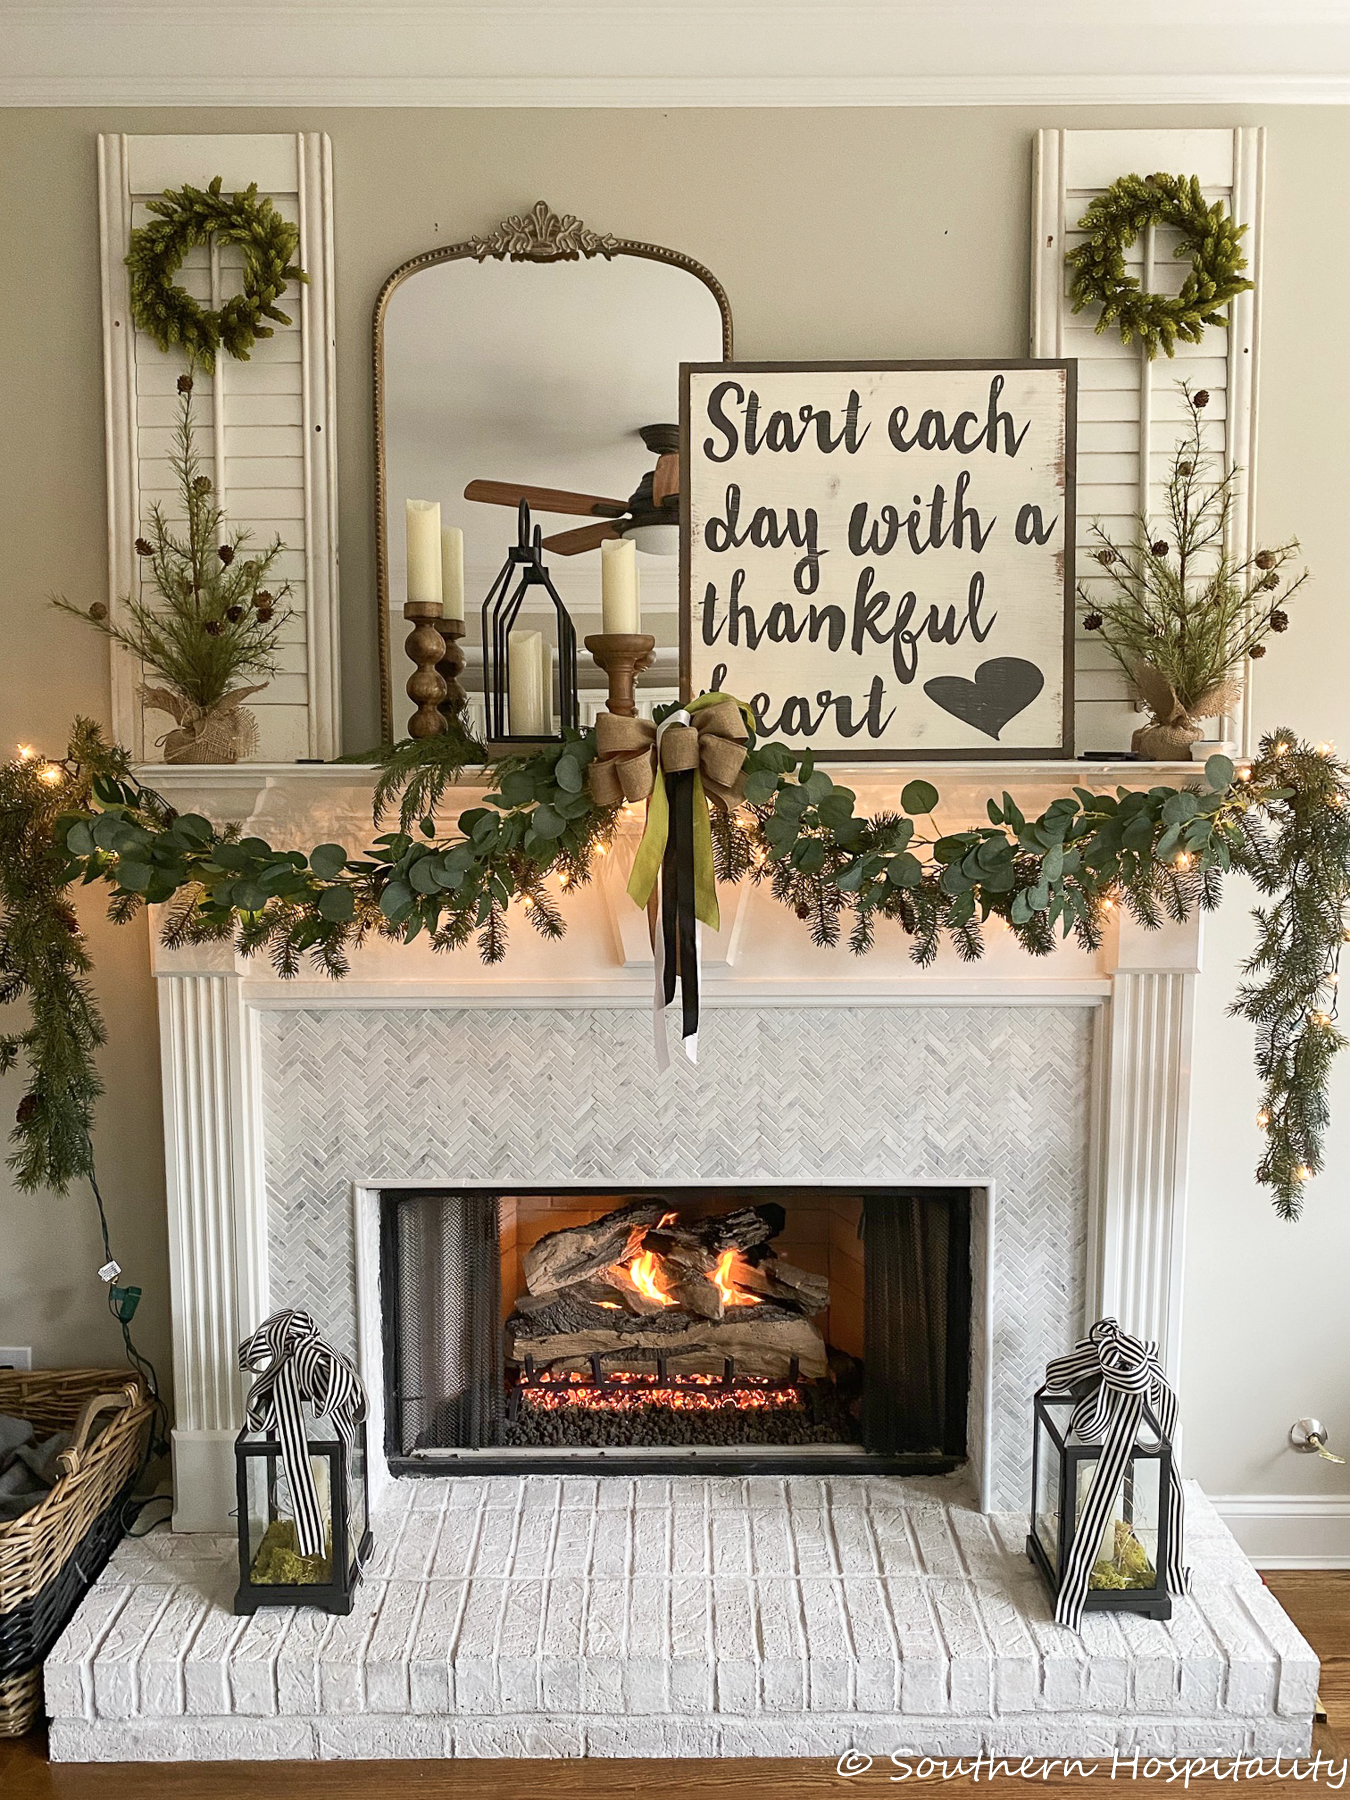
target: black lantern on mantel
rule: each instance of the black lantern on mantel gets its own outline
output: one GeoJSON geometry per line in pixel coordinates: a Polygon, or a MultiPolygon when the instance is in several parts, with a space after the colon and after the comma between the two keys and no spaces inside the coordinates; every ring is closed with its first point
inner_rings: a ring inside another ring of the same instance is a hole
{"type": "Polygon", "coordinates": [[[526,633],[520,625],[521,610],[532,591],[540,588],[551,603],[556,621],[559,712],[562,731],[577,728],[579,718],[576,634],[570,616],[544,564],[540,527],[532,526],[528,502],[521,500],[518,513],[518,535],[482,606],[482,636],[487,735],[492,744],[529,746],[560,742],[561,733],[552,731],[552,674],[550,648],[542,633],[526,633]],[[527,690],[536,708],[522,720],[527,690]],[[537,651],[541,660],[534,671],[527,664],[537,651]],[[518,674],[512,679],[513,658],[518,674]]]}
{"type": "Polygon", "coordinates": [[[346,1615],[372,1548],[364,1392],[351,1364],[325,1343],[307,1314],[291,1311],[274,1315],[239,1349],[242,1367],[261,1371],[249,1395],[246,1422],[235,1443],[240,1581],[233,1606],[236,1614],[251,1614],[263,1606],[306,1606],[346,1615]]]}
{"type": "Polygon", "coordinates": [[[1047,1381],[1035,1394],[1031,1512],[1027,1551],[1051,1590],[1057,1621],[1078,1629],[1084,1611],[1131,1611],[1164,1621],[1172,1615],[1172,1595],[1185,1591],[1186,1577],[1181,1565],[1182,1493],[1172,1454],[1177,1400],[1163,1374],[1154,1344],[1133,1338],[1110,1319],[1099,1321],[1074,1352],[1047,1365],[1047,1381]]]}

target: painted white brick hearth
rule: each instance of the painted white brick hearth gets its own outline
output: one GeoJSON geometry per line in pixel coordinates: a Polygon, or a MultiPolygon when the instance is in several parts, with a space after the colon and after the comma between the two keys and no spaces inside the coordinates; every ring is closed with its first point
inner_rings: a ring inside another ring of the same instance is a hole
{"type": "Polygon", "coordinates": [[[1089,1614],[1081,1637],[1053,1623],[1047,1599],[1025,1556],[1023,1515],[981,1515],[959,1493],[959,1482],[848,1478],[528,1478],[403,1481],[376,1519],[377,1553],[349,1618],[282,1609],[236,1619],[228,1610],[238,1571],[231,1539],[167,1533],[124,1543],[46,1666],[54,1760],[668,1756],[1002,1755],[1011,1757],[1305,1753],[1309,1744],[1319,1665],[1197,1489],[1187,1495],[1193,1591],[1167,1622],[1089,1614]]]}

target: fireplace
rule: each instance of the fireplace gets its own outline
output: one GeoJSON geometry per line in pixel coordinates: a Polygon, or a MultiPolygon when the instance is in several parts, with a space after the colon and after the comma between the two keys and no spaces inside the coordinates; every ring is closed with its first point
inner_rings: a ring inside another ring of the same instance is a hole
{"type": "Polygon", "coordinates": [[[460,1465],[486,1471],[553,1469],[641,1472],[947,1471],[965,1459],[971,1356],[971,1193],[963,1187],[662,1187],[656,1188],[385,1192],[380,1197],[380,1270],[386,1446],[391,1473],[435,1474],[460,1465]]]}

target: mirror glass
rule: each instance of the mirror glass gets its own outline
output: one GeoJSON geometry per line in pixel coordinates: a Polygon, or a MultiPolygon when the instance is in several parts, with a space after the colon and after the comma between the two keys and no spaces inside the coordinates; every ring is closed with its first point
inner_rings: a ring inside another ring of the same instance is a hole
{"type": "MultiPolygon", "coordinates": [[[[720,361],[731,334],[717,292],[686,267],[621,252],[572,260],[477,260],[467,253],[408,272],[388,294],[381,317],[386,528],[382,552],[393,735],[403,736],[410,707],[403,689],[411,667],[404,653],[406,582],[405,500],[440,501],[442,524],[462,526],[465,541],[466,689],[479,687],[481,604],[516,535],[516,514],[511,507],[465,501],[467,483],[484,480],[566,489],[625,502],[657,460],[640,437],[641,427],[678,421],[680,363],[720,361]]],[[[638,554],[643,627],[673,651],[678,641],[678,554],[638,554]]],[[[578,555],[548,554],[549,571],[576,624],[578,640],[600,628],[601,555],[595,548],[578,555]]],[[[593,522],[584,516],[539,511],[544,537],[593,522]]],[[[654,678],[673,686],[673,658],[659,656],[654,678]]],[[[603,680],[582,650],[582,687],[603,680]]],[[[674,550],[674,534],[666,531],[662,548],[674,550]]]]}

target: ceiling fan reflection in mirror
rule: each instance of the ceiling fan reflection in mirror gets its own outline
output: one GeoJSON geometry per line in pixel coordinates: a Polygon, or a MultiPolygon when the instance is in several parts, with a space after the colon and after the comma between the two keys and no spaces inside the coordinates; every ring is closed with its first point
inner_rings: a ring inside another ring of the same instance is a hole
{"type": "Polygon", "coordinates": [[[516,507],[524,500],[535,511],[587,516],[597,522],[543,538],[543,549],[568,556],[590,551],[609,540],[630,537],[639,551],[660,555],[678,555],[680,479],[679,430],[676,424],[656,424],[643,427],[639,433],[648,451],[657,457],[656,465],[645,473],[630,498],[623,500],[570,491],[489,480],[472,480],[463,491],[466,500],[516,507]]]}

